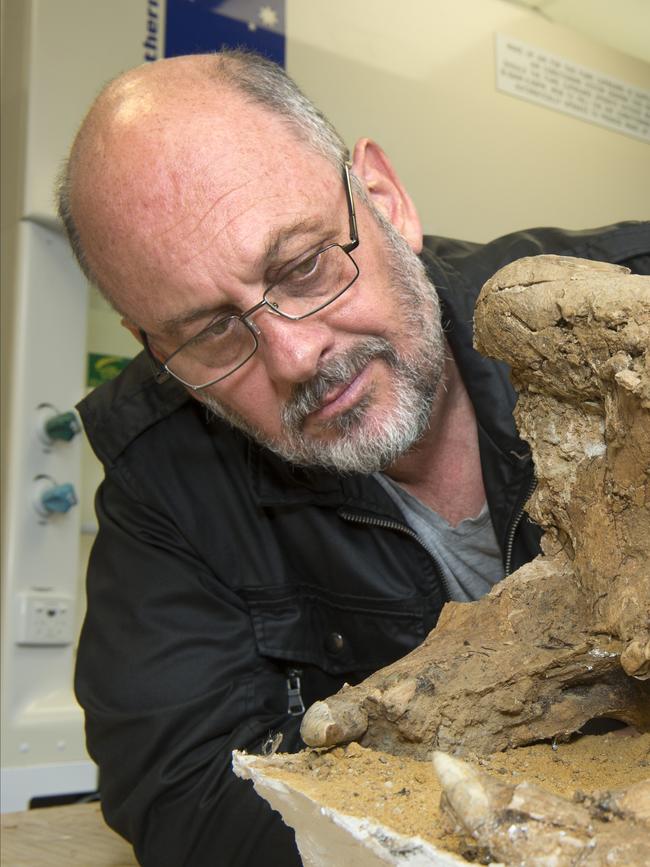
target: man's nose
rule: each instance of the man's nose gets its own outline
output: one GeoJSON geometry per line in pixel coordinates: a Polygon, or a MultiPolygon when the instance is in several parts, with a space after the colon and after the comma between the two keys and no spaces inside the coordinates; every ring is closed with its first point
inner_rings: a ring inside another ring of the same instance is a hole
{"type": "Polygon", "coordinates": [[[259,330],[260,351],[270,378],[277,382],[285,381],[294,383],[307,381],[317,373],[323,356],[331,349],[333,341],[331,329],[323,321],[316,317],[311,317],[301,320],[289,320],[270,313],[257,317],[256,324],[259,330]]]}

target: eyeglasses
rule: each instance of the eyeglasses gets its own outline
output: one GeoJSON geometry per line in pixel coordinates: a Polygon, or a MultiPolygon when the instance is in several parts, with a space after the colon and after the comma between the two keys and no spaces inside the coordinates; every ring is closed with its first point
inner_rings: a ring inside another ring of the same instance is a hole
{"type": "Polygon", "coordinates": [[[348,209],[350,242],[344,245],[332,244],[306,257],[265,290],[261,301],[243,313],[217,318],[192,338],[183,344],[161,363],[152,354],[146,333],[140,332],[145,349],[157,368],[156,378],[160,383],[172,376],[188,388],[196,391],[207,387],[228,377],[250,360],[259,347],[259,330],[249,317],[265,307],[273,314],[288,320],[299,321],[319,312],[340,297],[355,281],[359,275],[359,268],[350,255],[359,243],[349,170],[347,163],[342,171],[348,209]]]}

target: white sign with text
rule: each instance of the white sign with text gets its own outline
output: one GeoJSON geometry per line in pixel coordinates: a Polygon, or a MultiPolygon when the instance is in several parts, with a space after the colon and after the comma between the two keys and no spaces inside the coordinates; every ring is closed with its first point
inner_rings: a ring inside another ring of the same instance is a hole
{"type": "Polygon", "coordinates": [[[496,85],[498,90],[645,141],[650,143],[650,90],[635,86],[502,34],[496,34],[496,85]]]}

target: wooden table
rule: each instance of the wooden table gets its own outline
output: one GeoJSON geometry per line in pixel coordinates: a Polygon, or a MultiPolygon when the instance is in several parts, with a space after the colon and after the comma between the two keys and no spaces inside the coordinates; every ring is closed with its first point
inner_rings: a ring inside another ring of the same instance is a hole
{"type": "Polygon", "coordinates": [[[106,825],[102,817],[99,804],[95,803],[35,809],[30,811],[2,814],[1,819],[0,862],[3,867],[92,867],[133,867],[137,862],[129,845],[106,825]]]}

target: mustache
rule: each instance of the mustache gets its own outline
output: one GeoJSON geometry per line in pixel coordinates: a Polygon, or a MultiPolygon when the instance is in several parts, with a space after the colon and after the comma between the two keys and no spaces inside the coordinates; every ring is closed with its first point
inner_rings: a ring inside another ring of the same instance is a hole
{"type": "Polygon", "coordinates": [[[368,337],[347,351],[328,361],[311,380],[296,385],[288,401],[282,409],[282,424],[286,431],[300,432],[306,417],[320,408],[327,393],[334,387],[347,384],[357,376],[372,360],[381,359],[394,368],[399,367],[399,358],[392,344],[384,338],[368,337]]]}

